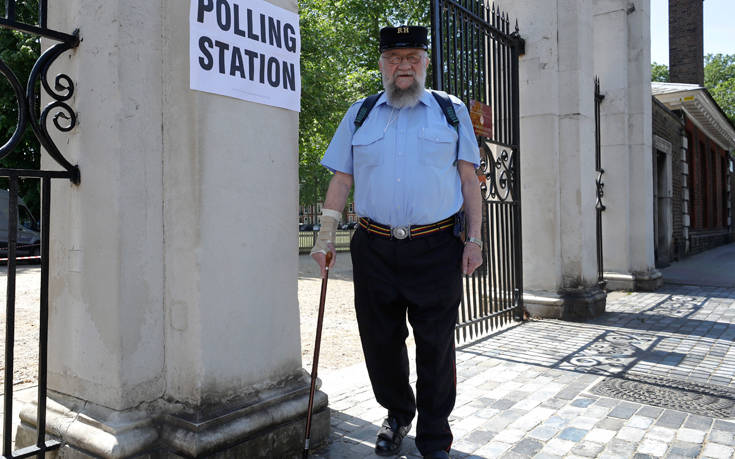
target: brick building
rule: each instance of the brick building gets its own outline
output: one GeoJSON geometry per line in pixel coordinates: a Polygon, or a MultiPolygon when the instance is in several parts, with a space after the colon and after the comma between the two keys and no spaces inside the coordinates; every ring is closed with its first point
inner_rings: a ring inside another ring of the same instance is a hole
{"type": "Polygon", "coordinates": [[[667,83],[652,83],[653,105],[653,132],[654,216],[656,262],[658,266],[664,266],[674,259],[730,242],[733,238],[733,159],[730,152],[735,151],[735,128],[705,88],[697,84],[667,83]]]}
{"type": "Polygon", "coordinates": [[[735,151],[735,128],[704,86],[703,17],[702,0],[669,0],[669,39],[670,83],[652,83],[653,105],[652,109],[654,197],[654,229],[656,266],[664,266],[674,259],[708,249],[734,240],[733,213],[735,199],[732,152],[735,151]]]}

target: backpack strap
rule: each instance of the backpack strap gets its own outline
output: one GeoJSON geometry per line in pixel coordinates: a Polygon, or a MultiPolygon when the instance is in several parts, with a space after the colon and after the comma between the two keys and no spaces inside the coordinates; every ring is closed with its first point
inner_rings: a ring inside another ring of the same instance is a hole
{"type": "Polygon", "coordinates": [[[452,103],[447,93],[441,91],[431,90],[432,94],[440,106],[449,124],[453,126],[459,133],[459,126],[460,122],[457,116],[452,103]]]}
{"type": "Polygon", "coordinates": [[[380,91],[379,93],[371,95],[365,98],[358,112],[354,121],[355,127],[356,125],[356,130],[360,128],[375,105],[382,94],[380,91]]]}
{"type": "Polygon", "coordinates": [[[454,109],[452,101],[446,92],[434,90],[432,88],[431,92],[434,97],[440,106],[448,123],[456,129],[458,136],[456,147],[455,163],[456,165],[459,158],[459,146],[460,122],[454,109]]]}

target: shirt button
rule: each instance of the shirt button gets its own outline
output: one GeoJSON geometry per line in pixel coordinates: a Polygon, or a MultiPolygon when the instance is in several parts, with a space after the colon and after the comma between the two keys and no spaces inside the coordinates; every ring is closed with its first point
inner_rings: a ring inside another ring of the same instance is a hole
{"type": "Polygon", "coordinates": [[[400,182],[402,180],[399,178],[398,177],[397,182],[400,182]]]}

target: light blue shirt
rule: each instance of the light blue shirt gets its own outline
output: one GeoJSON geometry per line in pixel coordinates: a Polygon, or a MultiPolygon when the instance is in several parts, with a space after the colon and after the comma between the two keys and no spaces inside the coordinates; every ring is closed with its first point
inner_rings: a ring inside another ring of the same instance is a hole
{"type": "Polygon", "coordinates": [[[450,96],[460,123],[459,136],[456,129],[448,123],[440,106],[430,92],[426,90],[416,106],[397,109],[389,104],[384,93],[379,99],[362,126],[355,131],[354,120],[363,100],[358,101],[349,108],[333,137],[321,163],[333,172],[339,171],[353,176],[355,212],[359,215],[389,226],[420,225],[432,223],[445,219],[458,211],[463,203],[460,178],[455,162],[457,158],[471,163],[478,167],[480,162],[479,150],[467,108],[457,97],[450,96]]]}

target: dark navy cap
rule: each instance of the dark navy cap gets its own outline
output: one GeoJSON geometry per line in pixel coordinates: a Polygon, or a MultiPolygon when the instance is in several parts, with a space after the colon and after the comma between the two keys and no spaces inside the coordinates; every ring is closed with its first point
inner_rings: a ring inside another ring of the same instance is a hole
{"type": "Polygon", "coordinates": [[[420,26],[411,26],[403,25],[398,27],[385,27],[380,30],[380,52],[390,49],[403,48],[418,48],[426,50],[428,47],[428,31],[426,27],[420,26]]]}

